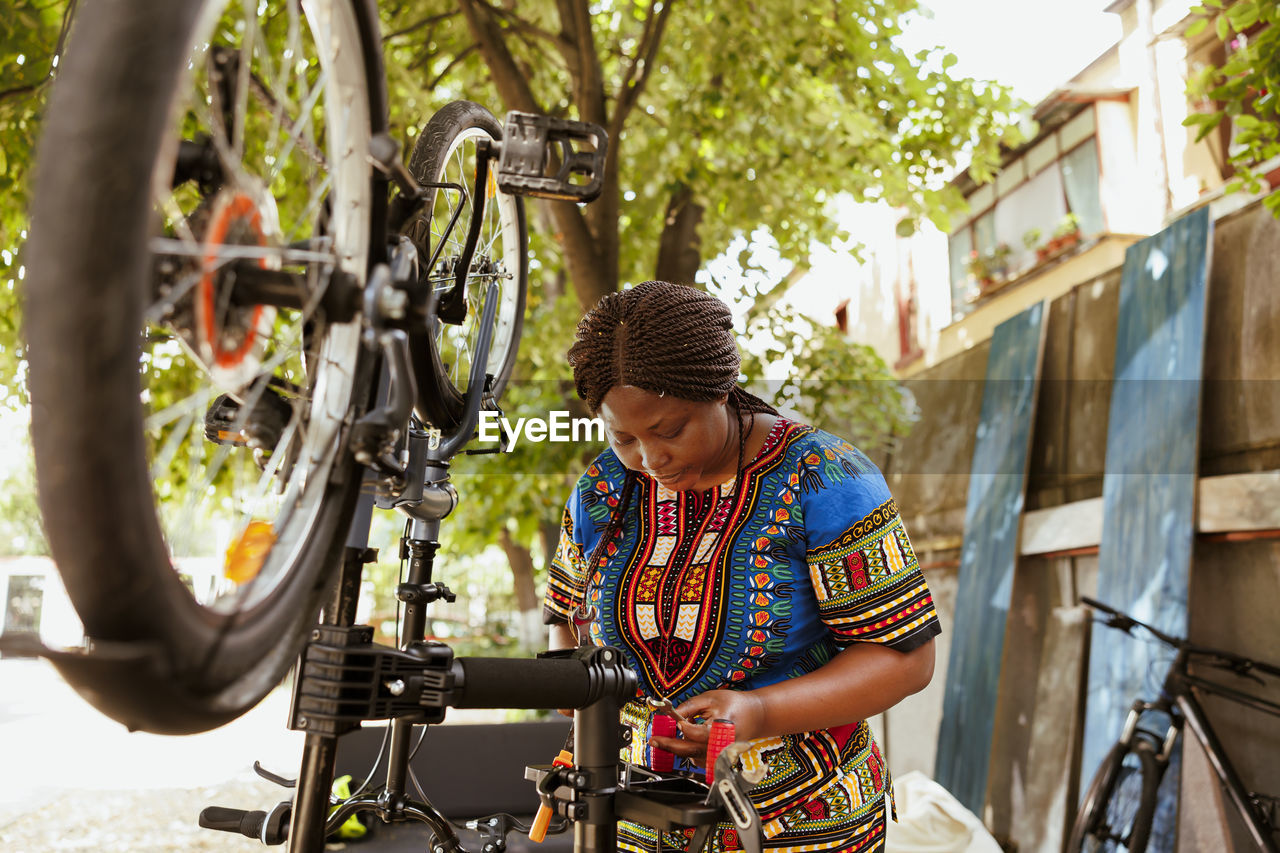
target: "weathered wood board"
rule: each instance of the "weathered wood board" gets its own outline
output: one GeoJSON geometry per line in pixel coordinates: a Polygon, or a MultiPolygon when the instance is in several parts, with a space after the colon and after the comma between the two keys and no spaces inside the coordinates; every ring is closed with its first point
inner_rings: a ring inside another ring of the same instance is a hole
{"type": "MultiPolygon", "coordinates": [[[[1206,207],[1127,249],[1122,277],[1103,495],[1103,527],[1099,553],[1098,598],[1171,634],[1186,635],[1188,582],[1194,533],[1207,287],[1213,227],[1206,207]]],[[[1163,650],[1095,623],[1092,635],[1081,778],[1088,779],[1120,732],[1128,707],[1139,694],[1153,699],[1168,663],[1163,650]]]]}
{"type": "Polygon", "coordinates": [[[999,677],[1025,491],[1026,471],[1044,343],[1045,307],[1041,302],[999,325],[993,333],[967,495],[964,538],[947,674],[934,777],[971,811],[981,815],[986,788],[999,677]]]}

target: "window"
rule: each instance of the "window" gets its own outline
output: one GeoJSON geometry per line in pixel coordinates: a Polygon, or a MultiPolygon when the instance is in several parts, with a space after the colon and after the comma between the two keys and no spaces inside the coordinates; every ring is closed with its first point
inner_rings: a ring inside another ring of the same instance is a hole
{"type": "Polygon", "coordinates": [[[1098,234],[1105,230],[1100,198],[1100,173],[1096,138],[1091,138],[1064,156],[1062,160],[1062,175],[1069,209],[1078,216],[1081,233],[1088,235],[1098,234]]]}
{"type": "Polygon", "coordinates": [[[958,319],[972,309],[979,284],[970,273],[969,262],[975,251],[980,258],[992,259],[991,279],[1002,280],[1015,277],[1041,263],[1047,242],[1072,220],[1086,238],[1106,231],[1101,203],[1099,162],[1094,111],[1090,106],[1051,133],[1002,170],[994,182],[969,195],[974,215],[949,237],[949,253],[953,318],[958,319]]]}

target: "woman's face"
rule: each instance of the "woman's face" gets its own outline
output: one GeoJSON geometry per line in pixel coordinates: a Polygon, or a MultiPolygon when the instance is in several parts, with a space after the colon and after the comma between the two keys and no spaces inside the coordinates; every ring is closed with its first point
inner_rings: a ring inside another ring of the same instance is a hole
{"type": "Polygon", "coordinates": [[[616,386],[603,397],[599,413],[612,449],[627,468],[649,474],[670,490],[705,490],[728,480],[736,472],[738,435],[731,425],[732,415],[725,398],[707,402],[696,402],[656,394],[631,386],[616,386]]]}

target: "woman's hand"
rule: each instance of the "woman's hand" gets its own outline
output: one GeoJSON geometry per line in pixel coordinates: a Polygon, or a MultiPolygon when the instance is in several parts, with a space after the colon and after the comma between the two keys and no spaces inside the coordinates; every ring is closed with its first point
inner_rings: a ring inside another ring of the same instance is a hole
{"type": "Polygon", "coordinates": [[[676,710],[690,721],[678,723],[683,738],[651,737],[649,744],[667,750],[676,755],[694,759],[699,765],[705,765],[707,743],[710,735],[710,722],[716,719],[727,719],[735,724],[735,740],[750,740],[763,735],[764,703],[753,692],[718,689],[695,696],[678,706],[676,710]],[[692,722],[698,718],[703,722],[692,722]]]}

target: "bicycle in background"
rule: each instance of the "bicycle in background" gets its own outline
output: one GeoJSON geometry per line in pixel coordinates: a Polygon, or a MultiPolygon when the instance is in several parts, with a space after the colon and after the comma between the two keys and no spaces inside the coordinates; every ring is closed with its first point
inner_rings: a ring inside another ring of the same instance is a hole
{"type": "Polygon", "coordinates": [[[1265,685],[1264,677],[1280,677],[1280,667],[1171,636],[1097,600],[1081,597],[1083,602],[1104,614],[1100,622],[1130,635],[1138,627],[1176,652],[1156,700],[1136,699],[1127,717],[1120,738],[1101,763],[1086,792],[1069,837],[1067,851],[1124,851],[1143,853],[1150,839],[1157,806],[1157,793],[1176,742],[1187,730],[1199,742],[1217,779],[1260,853],[1275,853],[1280,825],[1280,796],[1247,790],[1201,705],[1201,696],[1216,696],[1280,719],[1280,704],[1203,676],[1207,669],[1224,672],[1265,685]],[[1161,721],[1158,728],[1148,728],[1152,719],[1161,721]]]}

